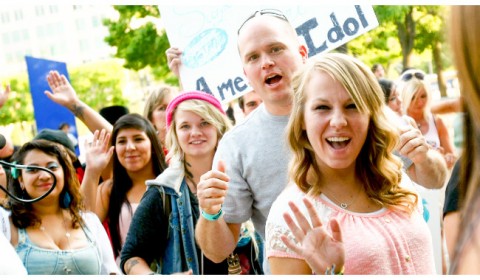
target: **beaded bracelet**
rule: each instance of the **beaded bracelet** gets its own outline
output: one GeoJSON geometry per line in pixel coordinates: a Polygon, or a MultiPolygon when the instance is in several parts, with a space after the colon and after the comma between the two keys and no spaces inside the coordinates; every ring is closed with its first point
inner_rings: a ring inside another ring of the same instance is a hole
{"type": "Polygon", "coordinates": [[[341,268],[340,272],[336,273],[335,272],[336,265],[334,263],[331,267],[327,267],[326,272],[325,270],[325,275],[343,275],[344,273],[344,266],[342,266],[342,270],[341,268]]]}
{"type": "Polygon", "coordinates": [[[211,221],[215,221],[219,219],[223,213],[222,208],[220,208],[219,212],[213,215],[207,213],[202,210],[201,211],[201,215],[207,220],[211,221]]]}

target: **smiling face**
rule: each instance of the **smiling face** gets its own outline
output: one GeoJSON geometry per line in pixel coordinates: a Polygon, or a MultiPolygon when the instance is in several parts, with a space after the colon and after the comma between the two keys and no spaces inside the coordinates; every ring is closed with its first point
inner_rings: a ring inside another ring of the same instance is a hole
{"type": "Polygon", "coordinates": [[[348,93],[342,85],[325,72],[321,71],[315,71],[305,88],[306,94],[304,117],[304,129],[316,155],[320,168],[341,169],[351,168],[355,171],[355,162],[365,142],[367,136],[370,118],[368,114],[360,112],[348,93]]]}
{"type": "Polygon", "coordinates": [[[271,16],[264,15],[253,18],[244,24],[238,38],[238,47],[245,74],[251,86],[259,95],[266,105],[267,109],[273,113],[275,113],[277,106],[289,106],[291,102],[290,96],[292,92],[291,82],[293,74],[302,63],[307,56],[307,51],[305,47],[299,44],[296,33],[287,22],[271,16]]]}
{"type": "MultiPolygon", "coordinates": [[[[38,149],[34,149],[26,153],[22,165],[30,165],[43,167],[49,169],[54,173],[57,180],[55,189],[47,197],[58,197],[63,189],[64,185],[64,171],[56,156],[49,155],[38,149]]],[[[21,170],[21,174],[18,179],[21,185],[27,192],[31,198],[35,198],[41,196],[51,188],[54,181],[52,176],[48,172],[32,169],[28,169],[24,170],[21,170]]]]}
{"type": "Polygon", "coordinates": [[[175,114],[175,128],[178,139],[179,146],[184,153],[187,160],[190,158],[213,157],[218,140],[217,131],[214,125],[211,124],[206,121],[200,116],[190,111],[178,110],[175,114]]]}
{"type": "Polygon", "coordinates": [[[117,137],[115,141],[115,150],[119,161],[122,166],[129,172],[135,172],[140,171],[146,168],[150,168],[151,162],[151,142],[145,132],[141,130],[133,128],[124,128],[119,130],[117,137]]]}

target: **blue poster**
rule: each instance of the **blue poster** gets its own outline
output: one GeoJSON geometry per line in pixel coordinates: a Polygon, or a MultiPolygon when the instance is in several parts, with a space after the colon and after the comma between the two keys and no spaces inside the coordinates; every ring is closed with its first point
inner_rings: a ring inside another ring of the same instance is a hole
{"type": "MultiPolygon", "coordinates": [[[[78,133],[76,128],[75,117],[68,109],[52,101],[45,95],[44,91],[47,90],[51,91],[46,78],[49,72],[52,70],[58,71],[60,75],[64,74],[69,81],[66,63],[44,59],[25,56],[27,66],[30,88],[34,109],[34,115],[38,132],[46,128],[57,130],[60,129],[60,125],[65,123],[69,125],[69,132],[74,138],[70,140],[77,140],[74,144],[78,143],[78,133]]],[[[79,150],[78,145],[75,145],[76,154],[79,155],[79,150]]]]}

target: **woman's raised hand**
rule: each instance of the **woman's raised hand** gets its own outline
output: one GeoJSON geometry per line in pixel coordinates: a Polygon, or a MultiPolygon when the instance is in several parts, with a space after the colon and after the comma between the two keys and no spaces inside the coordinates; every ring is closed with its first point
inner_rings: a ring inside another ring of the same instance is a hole
{"type": "Polygon", "coordinates": [[[295,217],[295,221],[287,212],[283,216],[289,228],[297,240],[298,244],[288,239],[287,236],[281,236],[282,240],[288,248],[304,258],[312,270],[317,274],[325,274],[326,270],[332,268],[332,265],[335,265],[335,274],[343,270],[345,258],[344,246],[342,240],[342,234],[338,222],[334,219],[330,220],[331,233],[323,226],[313,205],[306,197],[303,201],[308,211],[311,221],[311,226],[305,216],[301,213],[299,209],[292,201],[288,203],[295,217]]]}
{"type": "Polygon", "coordinates": [[[77,103],[78,99],[77,95],[75,91],[69,82],[63,74],[61,75],[56,71],[50,71],[47,77],[47,82],[53,92],[47,91],[43,92],[47,95],[47,97],[56,103],[65,107],[69,108],[77,103]]]}
{"type": "Polygon", "coordinates": [[[99,132],[97,129],[94,133],[92,141],[85,140],[84,146],[86,153],[86,166],[90,171],[94,171],[99,175],[108,164],[113,154],[114,148],[113,146],[110,146],[110,133],[107,133],[105,129],[103,129],[99,132]]]}

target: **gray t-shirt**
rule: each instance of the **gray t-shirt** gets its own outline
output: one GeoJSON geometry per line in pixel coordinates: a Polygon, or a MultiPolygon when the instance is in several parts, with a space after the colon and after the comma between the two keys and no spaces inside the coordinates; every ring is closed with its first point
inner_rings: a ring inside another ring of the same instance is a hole
{"type": "Polygon", "coordinates": [[[256,231],[265,239],[265,224],[271,207],[276,198],[287,185],[288,177],[288,164],[291,157],[286,142],[285,130],[289,116],[274,116],[267,112],[265,106],[262,104],[241,123],[225,134],[218,146],[214,160],[214,168],[216,168],[218,160],[223,160],[226,164],[226,172],[230,178],[229,187],[225,201],[223,205],[224,218],[227,223],[242,223],[251,218],[256,231]]]}

